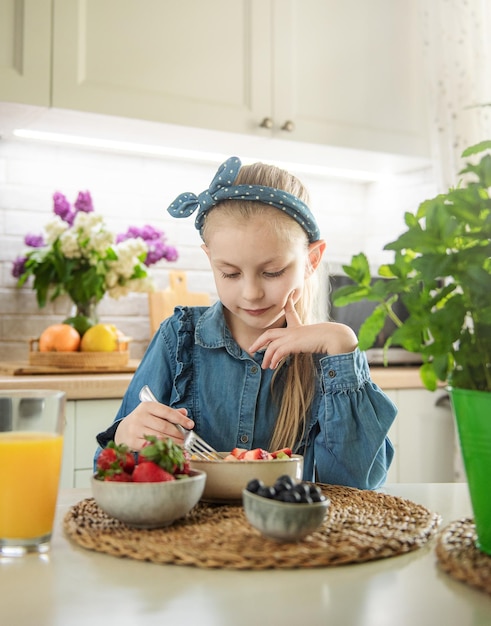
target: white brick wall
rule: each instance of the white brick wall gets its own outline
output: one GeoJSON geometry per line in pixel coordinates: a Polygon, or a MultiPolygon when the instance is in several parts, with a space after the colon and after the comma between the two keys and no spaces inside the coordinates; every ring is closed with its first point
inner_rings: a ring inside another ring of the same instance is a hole
{"type": "MultiPolygon", "coordinates": [[[[166,208],[179,193],[186,191],[200,192],[207,187],[216,170],[213,165],[109,154],[91,150],[55,147],[14,141],[0,141],[0,360],[27,360],[28,338],[38,336],[47,325],[58,322],[70,312],[69,300],[58,300],[41,311],[37,306],[33,290],[26,287],[18,289],[11,274],[11,262],[24,251],[23,239],[26,233],[40,233],[52,213],[52,194],[59,190],[73,203],[79,190],[90,190],[96,211],[103,214],[108,226],[116,232],[124,231],[129,225],[149,223],[166,231],[170,243],[177,246],[180,256],[176,263],[163,262],[151,270],[158,288],[167,287],[169,269],[184,269],[188,275],[188,286],[191,291],[209,291],[212,298],[216,297],[213,281],[193,219],[175,220],[167,214],[166,208]]],[[[382,260],[381,247],[403,229],[402,213],[415,209],[421,200],[434,193],[432,180],[427,171],[406,176],[394,178],[386,184],[366,185],[302,176],[311,193],[312,208],[318,219],[323,236],[327,242],[327,260],[335,270],[353,254],[365,249],[377,265],[382,260]]],[[[120,300],[104,299],[100,306],[101,321],[113,322],[133,339],[131,354],[135,359],[141,357],[149,339],[147,295],[132,294],[120,300]]]]}

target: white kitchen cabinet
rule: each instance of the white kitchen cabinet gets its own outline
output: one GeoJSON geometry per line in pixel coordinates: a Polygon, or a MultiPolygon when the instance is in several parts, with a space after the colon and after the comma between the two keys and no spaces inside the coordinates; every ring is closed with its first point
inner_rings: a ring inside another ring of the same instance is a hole
{"type": "Polygon", "coordinates": [[[351,0],[185,0],[174,2],[125,0],[55,0],[53,106],[70,108],[204,128],[390,152],[427,154],[421,49],[417,6],[413,3],[376,0],[367,3],[351,0]]]}
{"type": "Polygon", "coordinates": [[[51,9],[52,0],[0,0],[0,100],[46,106],[50,105],[51,63],[51,26],[52,22],[51,9]]]}
{"type": "MultiPolygon", "coordinates": [[[[368,3],[351,0],[183,0],[177,2],[154,0],[53,0],[52,75],[41,74],[43,101],[51,88],[50,106],[193,127],[328,145],[420,156],[429,155],[426,128],[424,78],[417,4],[391,0],[372,0],[368,3]]],[[[36,50],[42,47],[45,58],[49,50],[44,31],[33,33],[27,55],[37,61],[36,50]]],[[[0,87],[0,99],[17,100],[8,85],[0,87]]],[[[35,1],[25,0],[25,16],[32,14],[35,1]]],[[[48,0],[42,0],[44,22],[50,13],[48,0]]],[[[13,0],[0,0],[2,8],[17,5],[13,0]]]]}
{"type": "Polygon", "coordinates": [[[392,390],[384,390],[397,406],[399,412],[389,434],[396,451],[387,482],[417,483],[422,482],[454,482],[457,478],[455,464],[457,444],[454,422],[447,393],[443,390],[434,392],[424,389],[396,389],[392,390]]]}
{"type": "Polygon", "coordinates": [[[85,400],[68,401],[66,407],[66,423],[64,441],[64,449],[61,482],[61,487],[89,487],[93,464],[93,456],[97,446],[96,435],[107,428],[113,420],[121,404],[121,399],[85,400]]]}

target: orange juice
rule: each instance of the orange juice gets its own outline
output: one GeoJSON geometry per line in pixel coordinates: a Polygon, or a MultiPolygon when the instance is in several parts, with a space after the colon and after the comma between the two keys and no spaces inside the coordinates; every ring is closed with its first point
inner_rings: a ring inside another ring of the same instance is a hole
{"type": "Polygon", "coordinates": [[[37,432],[18,431],[16,432],[0,432],[0,539],[27,539],[51,535],[57,497],[62,456],[63,435],[37,432]]]}

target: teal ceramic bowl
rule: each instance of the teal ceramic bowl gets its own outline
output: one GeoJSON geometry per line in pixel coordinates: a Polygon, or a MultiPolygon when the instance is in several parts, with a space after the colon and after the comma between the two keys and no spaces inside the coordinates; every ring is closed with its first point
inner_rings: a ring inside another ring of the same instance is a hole
{"type": "Polygon", "coordinates": [[[94,499],[103,511],[109,515],[130,526],[141,528],[156,528],[166,526],[183,517],[198,503],[204,490],[206,479],[206,473],[199,471],[193,471],[189,477],[173,481],[148,483],[101,481],[92,476],[92,491],[94,499]]]}
{"type": "Polygon", "coordinates": [[[317,530],[323,523],[331,501],[327,497],[324,501],[309,503],[288,503],[256,495],[244,489],[242,493],[244,512],[249,523],[266,537],[279,541],[292,542],[298,541],[317,530]]]}

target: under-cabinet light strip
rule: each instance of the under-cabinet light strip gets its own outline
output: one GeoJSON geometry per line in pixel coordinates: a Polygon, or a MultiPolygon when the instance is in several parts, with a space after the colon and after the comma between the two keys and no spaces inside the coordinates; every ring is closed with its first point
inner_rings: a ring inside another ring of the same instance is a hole
{"type": "MultiPolygon", "coordinates": [[[[100,149],[109,151],[168,158],[176,158],[194,161],[220,163],[226,160],[231,155],[190,149],[183,149],[158,145],[104,139],[67,134],[25,129],[15,129],[12,134],[17,138],[52,143],[100,149]]],[[[375,182],[381,180],[381,175],[373,172],[331,167],[306,163],[281,162],[274,159],[276,165],[295,172],[320,176],[363,182],[375,182]]],[[[243,163],[251,163],[261,159],[240,156],[243,163]]]]}

